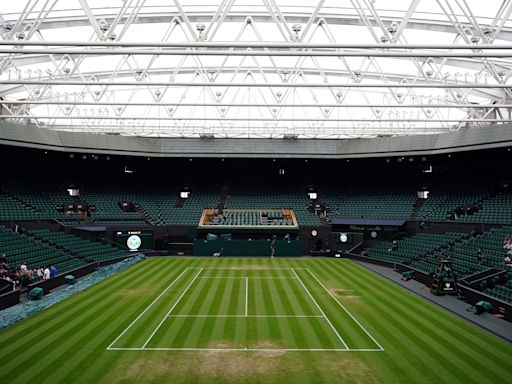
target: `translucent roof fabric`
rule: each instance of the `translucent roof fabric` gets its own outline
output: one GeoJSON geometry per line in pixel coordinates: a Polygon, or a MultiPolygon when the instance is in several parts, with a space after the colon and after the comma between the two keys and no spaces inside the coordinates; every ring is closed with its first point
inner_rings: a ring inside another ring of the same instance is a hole
{"type": "Polygon", "coordinates": [[[205,137],[350,138],[437,133],[477,126],[509,123],[512,98],[512,2],[496,0],[328,0],[322,1],[240,0],[210,1],[168,0],[20,0],[0,2],[0,99],[3,119],[52,129],[112,134],[173,137],[205,137]]]}

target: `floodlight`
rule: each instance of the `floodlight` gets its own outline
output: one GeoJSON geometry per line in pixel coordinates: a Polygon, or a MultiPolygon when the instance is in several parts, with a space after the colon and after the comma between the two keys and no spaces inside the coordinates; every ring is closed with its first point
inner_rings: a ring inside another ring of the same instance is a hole
{"type": "Polygon", "coordinates": [[[292,25],[292,31],[297,34],[298,33],[301,31],[301,25],[299,24],[296,24],[292,25]]]}

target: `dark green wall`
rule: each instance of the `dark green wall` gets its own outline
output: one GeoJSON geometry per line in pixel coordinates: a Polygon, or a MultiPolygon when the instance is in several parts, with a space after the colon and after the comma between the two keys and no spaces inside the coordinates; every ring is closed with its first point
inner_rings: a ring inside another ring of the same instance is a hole
{"type": "MultiPolygon", "coordinates": [[[[194,256],[211,256],[222,249],[222,256],[260,256],[267,257],[271,255],[271,241],[267,240],[217,240],[209,241],[200,239],[196,239],[194,242],[194,256]]],[[[286,256],[301,256],[301,240],[293,240],[289,241],[285,240],[275,240],[275,257],[286,256]]]]}

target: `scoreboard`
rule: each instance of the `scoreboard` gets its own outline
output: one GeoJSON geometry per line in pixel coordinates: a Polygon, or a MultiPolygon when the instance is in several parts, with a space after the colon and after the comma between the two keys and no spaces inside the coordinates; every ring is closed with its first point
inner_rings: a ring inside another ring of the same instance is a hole
{"type": "Polygon", "coordinates": [[[126,230],[124,231],[114,231],[114,242],[119,248],[127,249],[132,252],[145,250],[149,250],[153,249],[153,230],[126,230]]]}

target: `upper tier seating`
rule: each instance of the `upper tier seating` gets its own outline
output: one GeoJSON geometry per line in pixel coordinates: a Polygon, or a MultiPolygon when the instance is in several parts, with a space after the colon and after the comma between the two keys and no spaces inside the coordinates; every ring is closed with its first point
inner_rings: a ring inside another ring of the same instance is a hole
{"type": "Polygon", "coordinates": [[[300,226],[315,226],[320,224],[318,217],[308,210],[308,205],[310,201],[308,197],[305,193],[298,191],[289,191],[289,192],[270,190],[262,190],[252,189],[251,191],[237,190],[230,191],[225,204],[225,208],[242,209],[291,209],[294,211],[297,221],[300,226]]]}
{"type": "Polygon", "coordinates": [[[330,208],[330,212],[327,215],[329,219],[371,219],[394,220],[407,220],[411,217],[416,199],[416,193],[412,191],[400,190],[386,190],[376,187],[375,190],[353,190],[349,191],[339,190],[326,190],[320,194],[320,200],[330,208]]]}
{"type": "Polygon", "coordinates": [[[454,221],[474,223],[512,224],[512,193],[505,192],[494,195],[488,185],[458,184],[450,186],[443,186],[432,191],[422,206],[417,216],[418,220],[431,221],[454,221]]]}
{"type": "Polygon", "coordinates": [[[43,218],[40,212],[38,212],[33,208],[23,205],[23,203],[8,195],[0,193],[0,220],[39,220],[43,218]]]}
{"type": "Polygon", "coordinates": [[[97,224],[130,223],[138,224],[145,222],[140,212],[126,212],[121,209],[119,203],[123,201],[133,201],[138,198],[139,194],[138,192],[127,193],[125,188],[119,190],[119,187],[106,188],[84,188],[84,190],[80,192],[80,197],[81,201],[96,207],[96,211],[91,213],[91,219],[97,224]]]}
{"type": "Polygon", "coordinates": [[[453,218],[452,212],[458,208],[463,207],[470,207],[476,205],[485,196],[486,190],[485,186],[466,185],[456,184],[458,185],[445,186],[438,188],[430,193],[428,199],[425,200],[418,214],[418,220],[437,221],[445,221],[453,218]]]}
{"type": "Polygon", "coordinates": [[[485,199],[482,203],[480,210],[470,215],[460,217],[458,221],[464,222],[483,223],[512,224],[512,193],[504,193],[485,199]]]}
{"type": "Polygon", "coordinates": [[[142,211],[149,217],[154,224],[159,225],[197,225],[205,208],[215,208],[218,204],[220,194],[215,191],[193,190],[187,199],[181,199],[176,191],[162,192],[155,193],[151,198],[141,199],[136,199],[142,211]]]}

